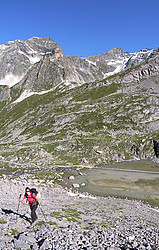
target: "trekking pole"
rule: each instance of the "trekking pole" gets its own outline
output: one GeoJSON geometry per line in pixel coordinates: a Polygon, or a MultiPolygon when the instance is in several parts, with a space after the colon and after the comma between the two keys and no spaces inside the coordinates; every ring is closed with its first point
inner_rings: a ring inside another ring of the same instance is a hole
{"type": "MultiPolygon", "coordinates": [[[[18,214],[20,204],[20,200],[18,204],[17,212],[18,214]]],[[[19,200],[21,197],[21,193],[19,196],[19,200]]]]}
{"type": "Polygon", "coordinates": [[[45,220],[46,223],[47,221],[43,211],[41,207],[40,208],[42,213],[45,220]]]}
{"type": "MultiPolygon", "coordinates": [[[[20,204],[20,201],[19,201],[17,211],[17,216],[18,214],[20,204]]],[[[19,196],[19,200],[21,198],[21,193],[19,196]]],[[[16,216],[16,220],[17,222],[17,218],[16,216]]]]}

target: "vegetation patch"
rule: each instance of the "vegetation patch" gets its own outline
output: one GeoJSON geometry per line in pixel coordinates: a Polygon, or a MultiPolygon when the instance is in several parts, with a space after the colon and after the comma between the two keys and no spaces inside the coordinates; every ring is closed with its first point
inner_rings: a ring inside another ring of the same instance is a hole
{"type": "Polygon", "coordinates": [[[155,178],[157,179],[151,179],[153,180],[149,179],[148,180],[146,179],[140,179],[134,183],[139,186],[141,186],[139,187],[145,190],[147,190],[152,189],[150,190],[156,192],[154,193],[159,192],[159,178],[155,178]]]}
{"type": "Polygon", "coordinates": [[[73,99],[75,101],[79,101],[90,100],[94,101],[96,100],[104,97],[116,92],[118,88],[118,85],[114,83],[113,84],[106,86],[102,86],[95,88],[95,87],[84,92],[85,93],[80,94],[73,99]]]}
{"type": "Polygon", "coordinates": [[[33,175],[35,179],[39,179],[44,181],[47,182],[52,181],[52,183],[57,184],[60,182],[61,178],[63,178],[64,174],[64,173],[57,172],[52,170],[53,171],[44,171],[36,173],[33,174],[33,175]]]}
{"type": "Polygon", "coordinates": [[[7,222],[7,221],[0,219],[0,224],[6,224],[7,222]]]}
{"type": "Polygon", "coordinates": [[[46,222],[42,220],[43,221],[40,221],[35,225],[39,226],[46,225],[46,222]]]}
{"type": "Polygon", "coordinates": [[[19,232],[16,228],[12,228],[11,231],[12,231],[12,235],[15,236],[19,234],[19,232]]]}
{"type": "Polygon", "coordinates": [[[60,219],[62,216],[60,212],[55,212],[55,211],[51,213],[50,216],[55,218],[60,219]]]}
{"type": "Polygon", "coordinates": [[[150,195],[149,196],[148,194],[144,200],[150,204],[152,205],[159,206],[159,198],[158,197],[154,197],[150,195]]]}
{"type": "Polygon", "coordinates": [[[49,225],[57,226],[57,223],[55,222],[49,221],[49,223],[48,221],[49,225]]]}

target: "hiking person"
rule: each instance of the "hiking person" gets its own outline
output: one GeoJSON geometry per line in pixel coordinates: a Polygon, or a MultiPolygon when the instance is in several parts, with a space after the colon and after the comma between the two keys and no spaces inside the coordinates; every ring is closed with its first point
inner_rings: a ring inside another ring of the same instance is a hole
{"type": "Polygon", "coordinates": [[[39,204],[40,208],[41,206],[39,199],[35,194],[36,193],[32,193],[29,187],[26,187],[25,192],[25,194],[23,199],[22,201],[20,197],[19,201],[23,203],[25,200],[26,198],[29,203],[31,211],[31,215],[32,223],[33,224],[37,219],[38,218],[36,214],[36,210],[39,204]]]}

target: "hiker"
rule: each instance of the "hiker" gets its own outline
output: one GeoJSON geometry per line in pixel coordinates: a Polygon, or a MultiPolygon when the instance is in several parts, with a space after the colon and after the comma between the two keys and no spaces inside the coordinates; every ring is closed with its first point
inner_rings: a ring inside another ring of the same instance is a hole
{"type": "Polygon", "coordinates": [[[19,201],[23,203],[25,200],[26,198],[28,201],[30,206],[31,212],[32,225],[37,219],[36,210],[39,204],[40,208],[41,206],[41,205],[38,197],[33,193],[31,191],[29,187],[28,186],[25,190],[25,194],[23,200],[19,199],[19,201]]]}

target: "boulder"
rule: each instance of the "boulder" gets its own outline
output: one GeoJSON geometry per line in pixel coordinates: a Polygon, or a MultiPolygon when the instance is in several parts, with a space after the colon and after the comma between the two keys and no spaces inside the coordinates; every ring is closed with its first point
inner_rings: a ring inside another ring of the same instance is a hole
{"type": "Polygon", "coordinates": [[[81,186],[77,183],[75,183],[71,185],[75,188],[79,188],[81,186]]]}
{"type": "Polygon", "coordinates": [[[70,176],[69,178],[70,180],[74,180],[76,178],[74,176],[70,176]]]}

